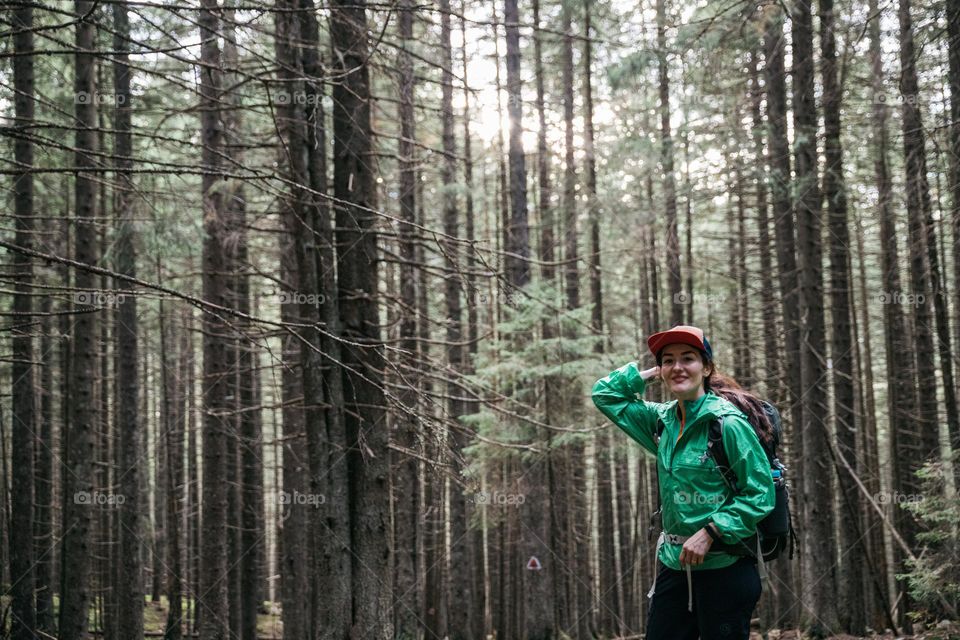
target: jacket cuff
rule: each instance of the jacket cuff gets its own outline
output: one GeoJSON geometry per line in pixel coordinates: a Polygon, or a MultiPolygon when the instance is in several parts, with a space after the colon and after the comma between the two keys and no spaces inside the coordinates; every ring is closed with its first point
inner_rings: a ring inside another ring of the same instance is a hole
{"type": "Polygon", "coordinates": [[[635,393],[641,395],[645,392],[646,382],[642,376],[637,362],[631,362],[626,365],[622,369],[626,375],[630,390],[635,393]]]}
{"type": "Polygon", "coordinates": [[[721,534],[718,527],[711,521],[708,521],[704,526],[704,527],[708,534],[712,539],[714,543],[722,544],[723,543],[721,534]]]}

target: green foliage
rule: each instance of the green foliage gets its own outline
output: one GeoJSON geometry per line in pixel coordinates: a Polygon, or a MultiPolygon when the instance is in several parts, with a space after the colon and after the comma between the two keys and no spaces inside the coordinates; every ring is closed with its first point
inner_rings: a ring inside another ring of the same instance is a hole
{"type": "Polygon", "coordinates": [[[719,2],[707,2],[700,4],[686,21],[679,24],[674,43],[675,48],[682,51],[692,48],[700,48],[709,50],[722,49],[724,45],[728,46],[732,28],[739,27],[739,19],[738,12],[731,10],[736,6],[729,3],[719,2]],[[725,18],[729,23],[724,24],[725,18]]]}
{"type": "Polygon", "coordinates": [[[955,614],[960,597],[960,515],[960,497],[948,483],[948,475],[953,469],[940,462],[926,464],[917,474],[922,481],[922,493],[918,499],[906,502],[903,507],[911,511],[922,524],[922,530],[917,536],[917,542],[922,546],[917,555],[916,561],[908,561],[910,572],[897,576],[906,579],[911,595],[926,610],[916,611],[917,615],[939,619],[946,614],[955,614]]]}
{"type": "Polygon", "coordinates": [[[649,49],[641,49],[626,56],[617,64],[607,67],[607,78],[612,89],[616,90],[631,86],[647,72],[655,66],[657,62],[656,52],[649,49]]]}
{"type": "MultiPolygon", "coordinates": [[[[545,423],[549,404],[551,425],[575,429],[584,417],[585,390],[598,368],[594,347],[596,340],[589,327],[591,308],[587,306],[572,310],[565,309],[561,290],[554,286],[534,284],[508,296],[502,307],[501,335],[499,340],[491,340],[481,343],[470,384],[476,388],[487,390],[489,402],[481,405],[480,412],[462,417],[465,423],[474,426],[479,436],[499,443],[530,444],[540,453],[587,437],[586,433],[548,431],[536,423],[545,423]]],[[[504,448],[478,441],[466,451],[474,467],[521,450],[504,448]]]]}

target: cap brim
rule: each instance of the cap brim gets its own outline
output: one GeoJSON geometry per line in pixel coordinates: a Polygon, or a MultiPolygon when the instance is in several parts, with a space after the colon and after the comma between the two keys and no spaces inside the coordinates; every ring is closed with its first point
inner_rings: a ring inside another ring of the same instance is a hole
{"type": "Polygon", "coordinates": [[[657,356],[662,349],[671,344],[687,344],[702,352],[708,352],[702,339],[687,330],[676,330],[672,329],[651,335],[647,341],[648,347],[653,355],[657,356]]]}

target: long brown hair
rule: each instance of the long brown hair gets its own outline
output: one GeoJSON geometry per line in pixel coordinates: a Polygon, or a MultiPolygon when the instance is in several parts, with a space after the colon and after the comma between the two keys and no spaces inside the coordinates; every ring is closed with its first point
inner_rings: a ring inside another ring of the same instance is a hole
{"type": "Polygon", "coordinates": [[[701,352],[705,366],[711,366],[711,374],[704,378],[704,390],[715,394],[726,399],[743,412],[754,429],[758,437],[763,444],[771,444],[773,437],[773,428],[761,399],[751,392],[745,389],[733,378],[720,372],[714,363],[701,352]]]}

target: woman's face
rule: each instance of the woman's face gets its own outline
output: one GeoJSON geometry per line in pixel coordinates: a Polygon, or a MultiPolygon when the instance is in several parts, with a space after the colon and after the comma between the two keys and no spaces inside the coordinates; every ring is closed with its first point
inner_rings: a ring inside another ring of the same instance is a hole
{"type": "Polygon", "coordinates": [[[702,389],[705,376],[711,373],[710,368],[704,365],[700,352],[691,346],[684,344],[671,344],[663,349],[660,373],[661,378],[672,395],[680,399],[695,399],[703,393],[702,389]]]}

